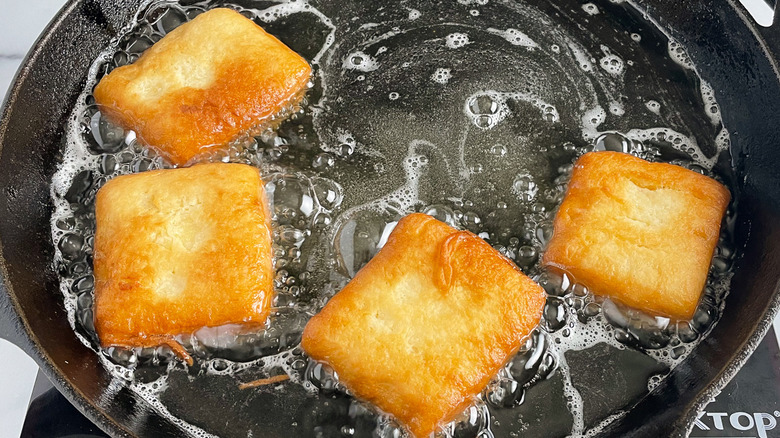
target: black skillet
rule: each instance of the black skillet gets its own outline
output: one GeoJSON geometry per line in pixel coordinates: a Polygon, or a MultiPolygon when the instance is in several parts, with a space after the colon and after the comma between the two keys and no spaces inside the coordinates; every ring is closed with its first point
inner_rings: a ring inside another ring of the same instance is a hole
{"type": "MultiPolygon", "coordinates": [[[[2,279],[0,298],[0,333],[35,359],[49,379],[80,411],[113,436],[180,436],[179,427],[157,414],[147,403],[126,389],[109,387],[111,380],[93,352],[77,340],[67,320],[52,263],[53,255],[49,223],[52,208],[49,185],[58,161],[66,118],[83,86],[89,64],[138,8],[138,1],[80,0],[69,2],[46,30],[25,61],[5,101],[0,120],[0,228],[2,279]]],[[[707,339],[656,389],[605,430],[604,436],[684,436],[690,430],[699,410],[729,381],[764,336],[780,304],[780,101],[778,62],[780,58],[780,30],[757,28],[740,5],[727,1],[647,0],[638,3],[684,45],[703,76],[711,82],[721,105],[724,122],[732,134],[731,156],[740,194],[735,238],[743,253],[737,264],[724,315],[707,339]]],[[[305,423],[293,430],[283,425],[309,402],[299,396],[257,398],[242,404],[219,394],[219,386],[182,391],[179,395],[197,423],[221,425],[215,429],[230,428],[232,420],[248,417],[267,426],[253,436],[295,436],[312,434],[305,423]],[[221,420],[226,410],[241,410],[221,420]]]]}

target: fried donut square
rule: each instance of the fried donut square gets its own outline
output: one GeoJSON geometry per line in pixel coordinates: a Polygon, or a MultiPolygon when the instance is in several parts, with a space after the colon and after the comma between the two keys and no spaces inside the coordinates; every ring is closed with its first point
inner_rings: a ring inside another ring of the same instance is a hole
{"type": "Polygon", "coordinates": [[[380,252],[310,320],[303,333],[302,348],[314,359],[326,362],[336,371],[341,382],[358,397],[391,414],[417,437],[427,437],[440,425],[452,420],[468,406],[498,371],[515,353],[540,320],[545,298],[544,290],[484,241],[471,233],[457,230],[427,215],[415,213],[400,220],[380,252]]]}
{"type": "Polygon", "coordinates": [[[597,295],[607,296],[637,309],[678,320],[688,320],[692,318],[704,289],[714,250],[718,242],[721,222],[730,200],[729,190],[714,179],[676,165],[649,162],[628,154],[604,151],[587,153],[577,160],[564,200],[555,218],[553,236],[543,257],[543,265],[572,275],[575,281],[584,285],[597,295]]]}
{"type": "Polygon", "coordinates": [[[117,68],[101,79],[94,91],[94,96],[102,111],[113,121],[126,128],[133,129],[144,143],[155,148],[173,164],[180,165],[209,148],[221,147],[300,100],[311,75],[311,68],[304,59],[249,19],[230,9],[218,8],[206,12],[173,30],[147,50],[135,63],[117,68]]]}
{"type": "Polygon", "coordinates": [[[94,261],[95,289],[95,326],[102,346],[152,346],[167,343],[176,335],[191,333],[202,327],[235,324],[262,326],[268,316],[273,295],[272,240],[264,190],[258,170],[243,164],[212,163],[185,168],[159,170],[115,177],[98,190],[96,204],[96,227],[94,261]]]}

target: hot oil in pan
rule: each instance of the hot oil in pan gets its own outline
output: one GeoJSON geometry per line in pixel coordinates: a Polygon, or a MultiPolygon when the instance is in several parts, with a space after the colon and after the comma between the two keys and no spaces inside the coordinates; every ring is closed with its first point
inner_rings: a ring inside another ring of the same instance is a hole
{"type": "Polygon", "coordinates": [[[150,2],[95,63],[68,125],[63,163],[54,178],[52,230],[62,291],[72,326],[84,343],[97,350],[114,378],[113,390],[129,387],[190,434],[197,436],[398,436],[403,434],[389,418],[348,396],[328,368],[309,361],[297,346],[306,321],[378,251],[400,216],[419,210],[480,235],[546,288],[549,294],[542,323],[518,354],[458,421],[444,427],[448,437],[592,435],[658,384],[685,357],[719,317],[731,274],[733,214],[728,213],[702,302],[692,323],[653,318],[594,296],[572,278],[549,278],[538,265],[551,232],[552,220],[577,156],[594,149],[620,150],[654,161],[672,162],[709,175],[731,185],[727,136],[712,89],[699,77],[685,50],[629,3],[555,1],[526,3],[485,0],[400,3],[386,6],[361,2],[299,2],[256,2],[231,4],[312,62],[316,74],[306,103],[278,128],[239,141],[227,152],[203,156],[203,160],[249,163],[262,169],[274,214],[276,308],[265,332],[244,334],[238,326],[206,329],[179,338],[196,359],[195,367],[187,371],[167,347],[135,351],[97,348],[92,319],[93,278],[91,272],[95,191],[115,175],[167,167],[164,161],[100,115],[89,92],[106,70],[132,62],[165,33],[214,5],[196,2],[183,7],[166,2],[150,2]],[[286,373],[291,380],[241,391],[240,383],[286,373]]]}

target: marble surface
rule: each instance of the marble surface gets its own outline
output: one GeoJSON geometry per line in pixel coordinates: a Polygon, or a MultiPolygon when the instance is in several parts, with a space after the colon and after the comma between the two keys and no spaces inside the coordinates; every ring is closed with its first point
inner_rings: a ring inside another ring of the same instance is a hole
{"type": "MultiPolygon", "coordinates": [[[[65,0],[30,0],[26,1],[10,0],[0,0],[0,96],[4,96],[27,52],[51,19],[66,2],[65,0]]],[[[37,371],[37,367],[33,360],[28,357],[17,348],[4,340],[0,340],[0,404],[0,423],[3,427],[0,435],[10,437],[19,436],[37,371]]],[[[780,332],[780,315],[775,321],[776,332],[780,332]]]]}
{"type": "Polygon", "coordinates": [[[60,8],[65,4],[65,0],[32,0],[28,1],[8,0],[0,0],[0,94],[4,95],[25,55],[48,23],[60,8]]]}

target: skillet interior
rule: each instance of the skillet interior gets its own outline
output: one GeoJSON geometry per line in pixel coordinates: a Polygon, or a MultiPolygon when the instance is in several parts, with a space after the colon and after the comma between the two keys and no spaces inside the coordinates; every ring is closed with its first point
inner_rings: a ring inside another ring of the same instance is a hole
{"type": "MultiPolygon", "coordinates": [[[[51,261],[49,182],[56,166],[65,119],[83,85],[86,69],[98,53],[137,9],[137,2],[81,1],[70,3],[52,25],[30,55],[8,97],[0,126],[0,183],[6,192],[0,201],[0,237],[6,294],[2,310],[9,338],[34,356],[50,379],[89,417],[112,435],[178,436],[178,428],[155,414],[146,403],[128,391],[111,385],[110,378],[91,352],[75,339],[66,318],[51,261]]],[[[659,17],[664,27],[675,30],[675,37],[683,43],[704,77],[712,83],[721,105],[724,123],[732,132],[732,152],[741,187],[739,240],[745,244],[744,258],[739,262],[724,316],[708,338],[663,383],[624,418],[613,424],[605,434],[648,436],[683,435],[691,425],[697,409],[733,375],[765,331],[780,303],[777,295],[780,260],[780,180],[777,170],[779,163],[780,125],[765,116],[780,113],[780,88],[776,67],[768,56],[780,49],[778,34],[769,32],[762,41],[735,6],[726,4],[717,7],[700,2],[681,4],[670,1],[642,2],[652,17],[659,17]]],[[[263,436],[273,436],[273,420],[269,417],[270,428],[263,436]]],[[[206,404],[201,412],[207,416],[212,412],[206,404]]],[[[283,409],[296,410],[293,402],[283,409]]]]}

